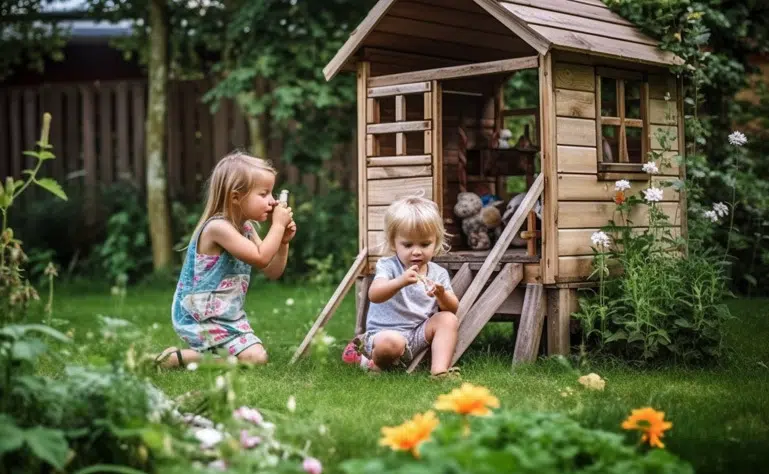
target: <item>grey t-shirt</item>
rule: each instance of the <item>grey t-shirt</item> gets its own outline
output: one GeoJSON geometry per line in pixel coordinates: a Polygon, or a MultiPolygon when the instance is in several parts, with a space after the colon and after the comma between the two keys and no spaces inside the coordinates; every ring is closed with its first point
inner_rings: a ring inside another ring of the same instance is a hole
{"type": "MultiPolygon", "coordinates": [[[[439,311],[437,299],[427,295],[425,286],[421,281],[403,288],[387,301],[380,303],[370,303],[368,314],[366,332],[385,330],[410,331],[439,311]]],[[[385,278],[389,280],[398,277],[403,274],[406,269],[396,256],[380,258],[377,263],[374,279],[385,278]]],[[[448,272],[442,267],[432,262],[428,262],[427,273],[427,278],[443,285],[446,291],[453,291],[448,272]]]]}

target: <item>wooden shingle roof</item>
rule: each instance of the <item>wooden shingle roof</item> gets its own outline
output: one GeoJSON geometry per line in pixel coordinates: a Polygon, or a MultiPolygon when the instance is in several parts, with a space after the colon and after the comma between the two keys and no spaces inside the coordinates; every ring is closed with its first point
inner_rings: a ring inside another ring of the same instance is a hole
{"type": "MultiPolygon", "coordinates": [[[[678,56],[660,49],[656,40],[643,34],[635,25],[613,12],[599,0],[471,0],[542,55],[552,49],[579,52],[649,64],[666,66],[684,63],[678,56]]],[[[398,0],[380,0],[352,33],[346,42],[324,69],[325,79],[330,80],[355,53],[367,36],[398,0]]]]}

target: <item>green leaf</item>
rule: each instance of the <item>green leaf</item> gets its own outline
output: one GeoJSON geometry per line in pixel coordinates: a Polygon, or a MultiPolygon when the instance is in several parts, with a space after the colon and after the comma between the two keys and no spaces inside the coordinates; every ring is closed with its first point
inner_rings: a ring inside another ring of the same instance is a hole
{"type": "Polygon", "coordinates": [[[45,150],[44,150],[40,152],[38,158],[42,161],[52,159],[56,158],[55,157],[55,155],[49,151],[45,150]]]}
{"type": "Polygon", "coordinates": [[[78,471],[74,474],[108,473],[127,474],[144,474],[144,471],[140,471],[135,469],[123,466],[113,465],[93,465],[78,471]]]}
{"type": "Polygon", "coordinates": [[[48,326],[41,324],[31,324],[27,325],[11,325],[1,328],[0,329],[0,335],[7,335],[14,339],[18,339],[25,335],[28,332],[38,332],[49,336],[62,342],[70,342],[70,339],[62,333],[48,326]]]}
{"type": "Polygon", "coordinates": [[[38,185],[42,187],[58,197],[66,201],[68,199],[65,193],[61,187],[58,182],[50,178],[43,178],[35,181],[38,185]]]}
{"type": "Polygon", "coordinates": [[[62,469],[67,459],[69,447],[63,431],[37,426],[26,431],[25,439],[31,451],[39,458],[45,461],[58,469],[62,469]]]}
{"type": "Polygon", "coordinates": [[[33,362],[37,357],[39,355],[45,352],[47,348],[46,344],[41,341],[34,339],[30,340],[23,340],[15,342],[12,347],[12,358],[16,360],[23,360],[33,362]]]}
{"type": "Polygon", "coordinates": [[[613,334],[609,337],[605,339],[605,342],[610,342],[627,339],[627,335],[624,330],[618,330],[613,334]]]}
{"type": "Polygon", "coordinates": [[[20,448],[24,441],[24,432],[16,426],[15,421],[11,418],[4,415],[0,415],[0,455],[8,452],[12,452],[20,448]]]}
{"type": "Polygon", "coordinates": [[[692,324],[687,320],[683,318],[678,318],[673,322],[678,326],[684,328],[691,328],[692,324]]]}
{"type": "Polygon", "coordinates": [[[34,151],[23,151],[23,155],[30,156],[37,158],[39,158],[39,153],[34,151]]]}

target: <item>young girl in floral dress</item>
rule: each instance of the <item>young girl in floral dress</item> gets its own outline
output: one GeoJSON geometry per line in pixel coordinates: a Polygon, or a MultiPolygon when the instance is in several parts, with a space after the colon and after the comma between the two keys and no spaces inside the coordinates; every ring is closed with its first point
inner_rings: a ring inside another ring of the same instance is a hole
{"type": "Polygon", "coordinates": [[[279,205],[273,196],[276,170],[263,160],[238,152],[224,157],[215,167],[209,181],[206,206],[189,244],[172,305],[172,323],[177,334],[189,345],[188,349],[168,348],[157,357],[156,363],[163,367],[176,367],[199,361],[205,352],[224,353],[238,358],[241,362],[253,364],[266,364],[267,354],[260,339],[255,335],[244,310],[245,297],[248,290],[252,266],[261,269],[269,279],[276,279],[282,275],[286,264],[289,243],[297,232],[291,208],[279,205]],[[252,222],[265,222],[271,214],[272,220],[269,231],[263,241],[256,233],[252,222]]]}

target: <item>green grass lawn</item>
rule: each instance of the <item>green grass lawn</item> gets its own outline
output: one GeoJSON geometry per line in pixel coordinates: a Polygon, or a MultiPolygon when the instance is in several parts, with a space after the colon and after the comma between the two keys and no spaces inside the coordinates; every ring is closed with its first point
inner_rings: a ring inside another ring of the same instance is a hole
{"type": "MultiPolygon", "coordinates": [[[[670,368],[661,370],[638,370],[615,364],[597,365],[580,370],[584,373],[595,371],[607,380],[605,392],[589,392],[576,382],[577,375],[555,360],[544,360],[529,366],[511,369],[512,344],[510,323],[496,323],[488,327],[460,361],[464,380],[489,387],[504,407],[565,412],[589,427],[601,428],[616,432],[631,409],[649,405],[664,412],[674,425],[665,438],[666,448],[692,463],[698,472],[760,472],[769,464],[769,300],[737,300],[729,304],[737,319],[730,324],[729,341],[735,353],[722,367],[709,369],[670,368]],[[568,386],[575,390],[570,396],[561,395],[568,386]]],[[[333,290],[261,282],[252,286],[247,308],[253,327],[264,342],[272,361],[265,367],[240,372],[240,397],[248,405],[287,413],[286,400],[294,394],[298,407],[292,416],[311,427],[324,425],[328,432],[313,434],[311,452],[323,461],[327,472],[339,472],[335,467],[341,460],[376,453],[380,426],[396,424],[431,407],[437,396],[460,384],[456,381],[431,381],[426,370],[412,375],[388,374],[372,377],[342,363],[339,355],[354,328],[354,298],[349,295],[326,328],[338,341],[327,360],[307,359],[291,367],[288,361],[333,290]]],[[[132,320],[145,331],[154,351],[180,343],[170,324],[170,309],[173,287],[131,288],[121,306],[107,291],[84,287],[58,289],[54,317],[70,320],[77,342],[95,341],[86,335],[97,330],[100,315],[132,320]]],[[[212,372],[171,371],[156,374],[153,381],[173,397],[211,382],[212,372]]]]}

